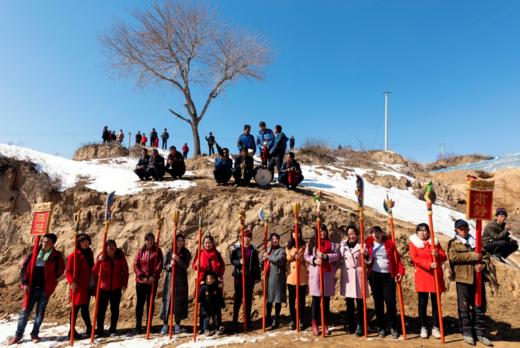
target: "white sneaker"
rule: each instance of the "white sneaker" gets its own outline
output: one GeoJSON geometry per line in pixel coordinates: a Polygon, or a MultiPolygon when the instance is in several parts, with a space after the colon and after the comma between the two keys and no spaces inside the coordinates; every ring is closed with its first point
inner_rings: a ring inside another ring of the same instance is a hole
{"type": "Polygon", "coordinates": [[[423,326],[422,328],[421,326],[420,338],[426,339],[427,337],[428,339],[428,332],[427,328],[423,326]]]}
{"type": "Polygon", "coordinates": [[[440,339],[441,337],[441,336],[439,328],[435,327],[433,327],[432,330],[432,336],[437,339],[440,339]]]}

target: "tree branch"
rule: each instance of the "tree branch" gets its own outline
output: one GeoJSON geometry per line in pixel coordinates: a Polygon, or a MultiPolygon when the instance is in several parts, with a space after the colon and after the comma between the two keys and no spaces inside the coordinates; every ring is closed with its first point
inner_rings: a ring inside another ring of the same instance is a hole
{"type": "Polygon", "coordinates": [[[178,113],[171,109],[169,109],[170,112],[177,117],[191,125],[192,124],[192,120],[188,119],[184,117],[178,113]]]}

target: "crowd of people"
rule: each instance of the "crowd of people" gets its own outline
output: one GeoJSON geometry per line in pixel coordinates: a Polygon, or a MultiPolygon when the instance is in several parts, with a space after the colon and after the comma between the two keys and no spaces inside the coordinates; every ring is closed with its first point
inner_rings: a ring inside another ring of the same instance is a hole
{"type": "MultiPolygon", "coordinates": [[[[159,318],[163,321],[162,334],[169,332],[170,296],[174,291],[173,315],[175,335],[186,331],[181,322],[187,319],[189,310],[189,292],[188,271],[190,266],[200,276],[197,280],[200,332],[209,335],[241,331],[239,313],[241,306],[245,306],[245,319],[248,331],[254,329],[251,314],[254,289],[260,279],[266,279],[266,325],[273,329],[282,325],[281,308],[288,301],[290,317],[289,328],[294,331],[298,322],[301,330],[310,325],[313,335],[330,334],[329,327],[333,323],[330,310],[330,298],[336,295],[336,274],[339,269],[339,295],[345,299],[345,331],[362,337],[364,330],[362,288],[370,289],[375,308],[375,323],[379,337],[390,336],[397,339],[400,335],[396,307],[396,284],[402,280],[405,270],[397,249],[391,238],[378,226],[370,227],[363,248],[360,242],[360,233],[355,225],[341,226],[343,238],[339,243],[331,241],[327,225],[320,224],[320,239],[315,226],[313,238],[305,240],[293,230],[284,246],[278,233],[271,233],[267,250],[260,251],[252,245],[251,228],[244,231],[244,247],[238,242],[230,254],[234,283],[234,298],[232,324],[226,327],[222,319],[222,310],[225,306],[223,288],[224,284],[225,262],[212,236],[204,236],[201,252],[192,254],[186,247],[184,235],[177,235],[176,250],[168,250],[164,258],[152,232],[145,234],[143,246],[137,250],[133,263],[136,297],[134,334],[142,334],[144,306],[153,313],[154,306],[151,292],[157,288],[162,271],[166,274],[159,318]],[[306,296],[311,296],[310,314],[305,305],[306,296]],[[242,269],[245,273],[245,302],[243,298],[242,269]],[[171,289],[172,270],[175,270],[175,282],[171,289]],[[366,264],[366,274],[362,269],[362,258],[366,264]],[[324,281],[320,287],[320,271],[324,281]]],[[[14,344],[21,341],[31,312],[35,306],[36,310],[31,337],[33,342],[40,342],[39,332],[48,301],[55,289],[59,279],[64,272],[70,287],[75,316],[80,312],[86,328],[83,336],[73,328],[69,331],[79,338],[92,335],[92,329],[97,337],[119,334],[117,327],[120,301],[128,285],[128,266],[125,255],[113,239],[107,241],[105,258],[101,252],[96,257],[90,247],[91,239],[84,233],[77,235],[76,266],[77,273],[73,273],[74,251],[68,256],[66,266],[62,255],[54,246],[57,239],[55,234],[50,233],[45,235],[37,253],[33,269],[29,266],[32,254],[25,257],[20,275],[24,298],[24,306],[19,317],[16,333],[9,343],[14,344]],[[103,267],[96,329],[91,326],[89,303],[100,267],[103,267]],[[110,303],[111,318],[108,333],[104,330],[105,314],[110,303]]],[[[422,223],[416,226],[416,232],[409,237],[408,250],[412,261],[421,338],[441,338],[437,308],[435,284],[435,272],[439,280],[439,291],[446,291],[442,263],[449,262],[450,278],[456,285],[459,328],[465,342],[474,346],[476,341],[491,347],[485,320],[486,292],[482,282],[482,306],[477,306],[475,300],[477,282],[476,272],[482,272],[484,281],[494,283],[496,279],[488,251],[499,252],[502,258],[510,249],[501,248],[503,243],[495,244],[510,233],[506,223],[507,213],[502,207],[496,210],[496,220],[486,226],[486,240],[482,253],[475,252],[475,239],[469,232],[469,224],[463,219],[454,222],[455,237],[450,240],[445,252],[438,242],[431,244],[429,224],[422,223]],[[426,312],[430,300],[432,308],[431,325],[426,312]]]]}

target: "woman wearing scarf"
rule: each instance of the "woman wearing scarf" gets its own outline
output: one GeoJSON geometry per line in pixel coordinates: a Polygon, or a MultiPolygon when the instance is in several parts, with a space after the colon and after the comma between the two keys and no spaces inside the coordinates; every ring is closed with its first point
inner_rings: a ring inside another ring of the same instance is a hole
{"type": "MultiPolygon", "coordinates": [[[[363,257],[361,251],[359,240],[359,233],[357,229],[354,225],[349,225],[343,232],[345,237],[340,244],[341,268],[340,291],[341,296],[345,297],[346,303],[346,331],[352,334],[355,332],[357,336],[362,336],[364,331],[364,320],[362,290],[363,275],[361,262],[363,257]]],[[[367,259],[368,252],[365,252],[367,259]]]]}
{"type": "Polygon", "coordinates": [[[99,269],[103,263],[103,269],[100,287],[98,312],[96,322],[97,323],[96,334],[100,337],[104,337],[104,325],[105,315],[110,302],[111,321],[110,322],[109,335],[114,336],[117,334],[117,325],[119,317],[119,307],[122,294],[126,289],[128,284],[129,270],[126,258],[122,250],[118,248],[115,241],[111,239],[106,241],[106,256],[103,260],[102,254],[99,255],[93,270],[94,275],[99,274],[99,269]]]}
{"type": "Polygon", "coordinates": [[[185,247],[185,239],[183,235],[177,235],[176,239],[177,241],[176,245],[177,249],[172,257],[171,249],[168,251],[165,258],[163,268],[166,272],[162,301],[162,305],[160,313],[160,318],[164,324],[160,333],[165,334],[169,332],[169,318],[170,310],[172,270],[175,266],[174,297],[173,309],[175,325],[174,330],[175,335],[181,333],[180,322],[188,317],[188,298],[189,294],[188,289],[188,277],[187,272],[191,259],[191,254],[185,247]]]}
{"type": "MultiPolygon", "coordinates": [[[[77,243],[78,247],[76,251],[76,270],[74,278],[74,250],[68,257],[66,269],[66,278],[70,286],[71,296],[71,301],[74,306],[75,322],[80,309],[81,315],[86,327],[85,337],[90,337],[92,328],[89,312],[90,290],[94,288],[94,281],[92,273],[92,269],[94,265],[94,259],[92,250],[90,248],[91,240],[89,236],[82,233],[77,236],[77,243]]],[[[80,338],[74,327],[74,332],[75,338],[80,338]]],[[[69,329],[69,337],[71,332],[69,329]]]]}
{"type": "MultiPolygon", "coordinates": [[[[321,302],[320,279],[320,265],[323,270],[323,288],[325,322],[330,319],[330,297],[335,295],[335,283],[336,263],[340,258],[338,246],[330,241],[327,226],[323,223],[321,226],[321,245],[317,246],[317,231],[315,228],[315,234],[308,244],[305,253],[305,259],[308,264],[309,280],[309,292],[312,297],[312,329],[315,336],[319,335],[318,323],[321,319],[321,302]]],[[[325,323],[325,335],[329,334],[328,329],[325,323]]]]}
{"type": "Polygon", "coordinates": [[[415,268],[415,289],[418,294],[418,310],[421,327],[420,338],[428,338],[427,319],[427,314],[428,298],[431,297],[433,326],[432,329],[432,336],[436,338],[440,338],[439,322],[437,306],[437,300],[435,288],[435,279],[434,272],[437,272],[439,283],[439,291],[443,292],[446,290],[443,277],[442,264],[447,260],[447,256],[437,240],[434,248],[431,244],[429,224],[422,223],[417,225],[416,230],[416,234],[412,234],[409,239],[409,250],[411,258],[415,268]],[[438,263],[432,261],[432,255],[437,257],[438,263]]]}
{"type": "Polygon", "coordinates": [[[286,258],[289,265],[287,271],[287,284],[289,296],[290,326],[291,331],[296,329],[296,260],[298,259],[299,265],[298,273],[299,281],[299,317],[300,331],[304,329],[304,320],[303,322],[305,305],[305,299],[307,291],[308,277],[307,266],[304,258],[305,246],[305,242],[302,237],[301,228],[300,229],[298,245],[299,249],[296,249],[296,242],[294,229],[286,248],[286,258]]]}
{"type": "Polygon", "coordinates": [[[285,289],[286,279],[286,273],[285,269],[286,263],[286,258],[285,249],[280,246],[280,236],[276,233],[272,233],[270,236],[270,245],[266,252],[263,254],[264,264],[264,268],[268,278],[267,282],[266,311],[267,311],[266,326],[271,326],[272,329],[277,328],[280,324],[279,319],[282,303],[286,302],[286,293],[285,289]],[[273,304],[275,304],[275,318],[273,322],[271,315],[273,304]]]}
{"type": "MultiPolygon", "coordinates": [[[[212,272],[216,274],[218,283],[223,285],[223,277],[225,270],[225,264],[221,254],[217,251],[213,237],[208,234],[204,239],[203,244],[203,248],[200,255],[197,255],[194,259],[192,265],[193,270],[197,271],[197,259],[200,267],[199,270],[198,287],[204,281],[206,272],[212,272]]],[[[202,317],[202,311],[199,311],[199,319],[202,327],[203,318],[202,317]]],[[[217,313],[219,323],[222,323],[220,309],[217,313]]],[[[220,325],[219,332],[221,335],[224,331],[224,327],[220,325]]],[[[221,292],[224,290],[221,287],[221,292]]]]}
{"type": "Polygon", "coordinates": [[[386,334],[385,323],[389,324],[391,336],[396,339],[400,336],[397,330],[396,287],[396,282],[400,281],[404,274],[404,268],[395,246],[392,241],[379,226],[373,226],[369,232],[372,235],[366,239],[366,247],[369,253],[369,262],[370,272],[369,279],[374,300],[379,337],[383,338],[386,334]],[[384,305],[386,304],[387,314],[385,321],[384,305]],[[397,255],[397,261],[395,256],[393,255],[397,255]]]}

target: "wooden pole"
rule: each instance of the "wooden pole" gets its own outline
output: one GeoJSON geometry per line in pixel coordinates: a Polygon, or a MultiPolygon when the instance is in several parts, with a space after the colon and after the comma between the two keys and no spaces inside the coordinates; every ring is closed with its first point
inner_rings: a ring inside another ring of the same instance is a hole
{"type": "MultiPolygon", "coordinates": [[[[264,266],[263,289],[263,296],[262,319],[262,329],[264,333],[266,330],[266,305],[267,283],[267,272],[265,267],[264,266]]],[[[267,252],[268,242],[268,222],[267,224],[268,217],[264,212],[262,208],[260,211],[260,217],[264,224],[264,242],[263,246],[264,248],[264,252],[267,252]]]]}
{"type": "MultiPolygon", "coordinates": [[[[441,338],[441,343],[445,343],[445,339],[443,321],[442,309],[439,274],[439,269],[441,266],[438,262],[438,256],[431,254],[431,261],[437,263],[437,267],[434,271],[435,290],[436,294],[438,315],[439,327],[441,338]]],[[[433,222],[433,215],[432,206],[434,202],[435,196],[433,192],[433,185],[431,181],[425,188],[425,193],[424,197],[426,201],[429,220],[430,236],[432,244],[432,248],[435,248],[435,234],[433,222]]]]}
{"type": "Polygon", "coordinates": [[[299,256],[300,258],[299,249],[299,223],[298,218],[299,212],[301,207],[299,203],[295,203],[293,206],[295,236],[296,257],[295,255],[296,272],[295,274],[296,284],[296,331],[300,333],[300,306],[299,271],[299,256]]]}
{"type": "MultiPolygon", "coordinates": [[[[175,277],[175,273],[176,263],[172,267],[171,281],[170,288],[170,304],[169,337],[171,341],[173,334],[173,325],[174,309],[175,277]]],[[[177,252],[177,229],[180,216],[179,211],[174,211],[172,215],[172,219],[174,224],[173,231],[172,254],[172,261],[177,252]]]]}
{"type": "Polygon", "coordinates": [[[247,326],[246,293],[245,270],[245,261],[246,263],[245,254],[245,212],[243,209],[240,213],[241,235],[241,267],[242,289],[242,298],[243,320],[243,325],[244,335],[247,331],[247,326]]]}
{"type": "MultiPolygon", "coordinates": [[[[388,214],[391,237],[395,247],[394,252],[394,257],[396,265],[398,261],[398,254],[396,240],[395,241],[394,222],[392,210],[395,203],[394,201],[390,200],[387,195],[387,199],[385,203],[385,207],[388,214]]],[[[403,299],[402,286],[401,281],[397,281],[397,292],[399,304],[401,321],[402,331],[403,337],[406,341],[407,338],[405,322],[405,313],[403,299]]]]}
{"type": "Polygon", "coordinates": [[[202,213],[201,211],[199,218],[198,240],[197,253],[197,261],[196,265],[197,265],[195,285],[195,305],[194,316],[193,339],[195,343],[197,336],[197,329],[198,309],[199,287],[200,286],[199,282],[200,270],[200,263],[202,235],[202,213]]]}
{"type": "MultiPolygon", "coordinates": [[[[359,229],[360,235],[360,248],[364,251],[365,246],[364,229],[364,210],[363,206],[364,200],[364,183],[362,177],[356,174],[356,193],[358,200],[359,229]]],[[[367,306],[366,277],[366,271],[365,256],[363,252],[361,257],[362,275],[362,286],[363,308],[364,337],[368,337],[368,329],[367,306]]]]}
{"type": "MultiPolygon", "coordinates": [[[[77,268],[76,260],[77,260],[76,256],[77,250],[77,236],[79,229],[80,212],[74,214],[74,219],[75,223],[74,228],[74,243],[73,266],[73,282],[77,281],[76,280],[77,268]]],[[[75,289],[70,288],[72,300],[71,308],[70,331],[70,335],[69,344],[73,347],[75,336],[74,338],[75,326],[75,308],[74,301],[75,289]]]]}
{"type": "MultiPolygon", "coordinates": [[[[319,279],[320,283],[320,303],[321,317],[322,337],[325,337],[325,333],[326,327],[325,323],[324,304],[324,295],[323,272],[323,268],[321,264],[319,267],[320,275],[319,279]]],[[[316,248],[320,253],[322,252],[321,245],[321,225],[320,210],[320,206],[321,192],[319,192],[315,197],[317,204],[317,217],[316,221],[317,227],[317,244],[316,248]]],[[[323,259],[320,260],[323,261],[323,259]]]]}
{"type": "MultiPolygon", "coordinates": [[[[158,284],[159,279],[154,279],[151,285],[151,295],[150,293],[147,323],[146,339],[150,338],[151,325],[153,320],[153,307],[155,298],[156,284],[158,284]]],[[[156,264],[159,251],[160,240],[161,230],[163,222],[163,218],[158,214],[156,218],[157,232],[156,246],[157,250],[157,256],[154,260],[152,271],[152,278],[155,273],[156,264]]]]}

